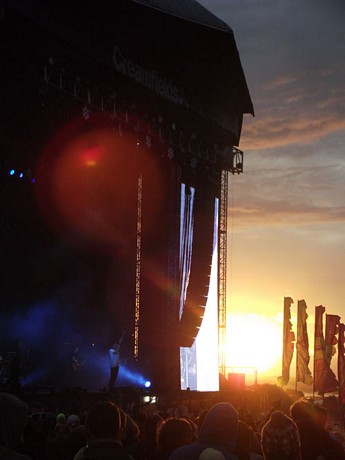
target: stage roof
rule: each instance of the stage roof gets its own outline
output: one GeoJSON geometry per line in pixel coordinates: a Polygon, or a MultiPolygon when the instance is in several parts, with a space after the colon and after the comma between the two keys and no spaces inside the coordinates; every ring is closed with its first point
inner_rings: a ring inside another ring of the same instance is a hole
{"type": "MultiPolygon", "coordinates": [[[[117,91],[116,77],[127,80],[129,85],[140,87],[148,94],[147,101],[149,106],[150,94],[168,107],[168,112],[175,109],[177,114],[190,115],[220,128],[229,135],[229,143],[239,145],[243,114],[255,114],[242,67],[233,32],[231,28],[194,0],[119,0],[115,1],[105,0],[50,0],[11,0],[6,8],[32,21],[56,36],[58,42],[67,44],[66,51],[69,45],[79,51],[80,60],[84,54],[93,60],[93,64],[88,63],[90,75],[97,75],[98,85],[105,81],[110,94],[117,91]]],[[[60,46],[59,55],[53,57],[63,60],[60,46]]]]}
{"type": "Polygon", "coordinates": [[[180,1],[172,0],[132,0],[133,2],[148,6],[177,17],[210,27],[226,31],[231,31],[230,27],[204,7],[194,0],[178,0],[180,1]]]}

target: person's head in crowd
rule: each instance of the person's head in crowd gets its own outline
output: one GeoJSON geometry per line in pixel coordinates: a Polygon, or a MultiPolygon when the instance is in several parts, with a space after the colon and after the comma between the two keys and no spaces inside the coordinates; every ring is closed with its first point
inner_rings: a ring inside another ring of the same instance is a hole
{"type": "MultiPolygon", "coordinates": [[[[68,430],[67,439],[64,439],[64,450],[67,458],[72,459],[77,452],[87,444],[88,440],[85,426],[81,424],[70,430],[67,425],[65,426],[68,430]]],[[[64,433],[63,431],[62,437],[64,433]]]]}
{"type": "Polygon", "coordinates": [[[237,459],[234,453],[236,442],[238,426],[238,413],[234,406],[227,402],[221,402],[213,405],[207,413],[199,430],[198,439],[194,442],[181,447],[173,451],[169,460],[181,460],[185,459],[192,460],[198,460],[203,452],[205,456],[212,453],[204,451],[210,448],[216,450],[213,455],[223,456],[227,459],[237,459]]]}
{"type": "Polygon", "coordinates": [[[140,435],[140,430],[137,424],[129,414],[126,414],[126,425],[124,429],[122,427],[122,444],[125,446],[130,446],[134,445],[139,441],[140,435]]]}
{"type": "Polygon", "coordinates": [[[314,407],[309,401],[302,399],[300,399],[292,404],[290,407],[290,411],[291,417],[295,422],[299,421],[303,419],[306,420],[306,419],[311,420],[315,422],[316,420],[316,415],[314,407]]]}
{"type": "Polygon", "coordinates": [[[27,404],[13,395],[4,392],[0,392],[0,445],[7,448],[17,451],[20,447],[23,439],[24,430],[29,410],[27,404]]]}
{"type": "Polygon", "coordinates": [[[301,460],[300,438],[298,428],[292,419],[280,411],[274,411],[271,415],[267,423],[263,426],[261,434],[261,445],[263,454],[265,460],[301,460]]]}
{"type": "Polygon", "coordinates": [[[59,413],[56,418],[56,422],[55,426],[58,427],[67,425],[67,419],[65,414],[63,413],[59,413]]]}
{"type": "Polygon", "coordinates": [[[226,460],[226,459],[222,452],[218,451],[218,450],[211,447],[210,447],[208,448],[207,448],[202,452],[198,458],[198,460],[226,460]]]}
{"type": "Polygon", "coordinates": [[[254,433],[251,427],[244,421],[240,420],[238,423],[238,430],[236,444],[235,453],[239,460],[250,460],[250,452],[262,452],[258,445],[257,441],[254,437],[254,433]]]}
{"type": "Polygon", "coordinates": [[[79,416],[75,414],[70,414],[67,419],[67,423],[69,427],[69,428],[73,429],[79,426],[80,424],[80,420],[79,416]]]}
{"type": "Polygon", "coordinates": [[[213,405],[207,413],[203,422],[200,428],[198,439],[201,441],[206,442],[225,444],[230,451],[234,450],[236,443],[238,424],[239,419],[237,410],[230,403],[222,402],[213,405]]]}
{"type": "Polygon", "coordinates": [[[157,428],[158,424],[162,422],[164,420],[163,419],[160,415],[156,414],[152,414],[147,417],[147,418],[143,428],[143,437],[147,443],[153,446],[156,446],[156,440],[157,428]]]}
{"type": "Polygon", "coordinates": [[[103,401],[92,406],[87,416],[86,423],[86,427],[88,438],[95,439],[107,439],[118,440],[121,435],[121,419],[120,412],[117,406],[111,402],[103,401]]]}
{"type": "Polygon", "coordinates": [[[101,401],[92,406],[88,413],[86,421],[87,445],[81,448],[74,456],[74,460],[89,460],[114,459],[128,460],[133,459],[124,448],[121,443],[121,417],[119,408],[113,402],[107,401],[101,401]]]}
{"type": "Polygon", "coordinates": [[[318,426],[315,408],[309,401],[302,399],[293,403],[290,407],[290,413],[298,428],[300,437],[301,447],[301,452],[303,460],[316,460],[321,454],[323,446],[322,447],[321,427],[318,426]]]}
{"type": "Polygon", "coordinates": [[[174,417],[161,422],[158,427],[157,432],[157,446],[158,460],[167,460],[172,452],[179,447],[191,443],[193,440],[193,430],[192,425],[188,421],[183,418],[178,418],[174,417]]]}
{"type": "Polygon", "coordinates": [[[186,416],[182,418],[187,421],[190,424],[192,432],[192,441],[195,441],[197,439],[198,435],[198,427],[194,420],[187,416],[186,416]]]}

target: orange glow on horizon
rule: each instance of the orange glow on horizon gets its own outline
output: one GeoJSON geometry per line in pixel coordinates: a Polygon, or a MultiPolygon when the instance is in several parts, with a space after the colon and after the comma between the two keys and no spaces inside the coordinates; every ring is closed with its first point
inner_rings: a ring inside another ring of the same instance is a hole
{"type": "Polygon", "coordinates": [[[227,322],[227,354],[226,359],[227,367],[242,367],[240,368],[255,367],[259,375],[280,375],[282,348],[282,325],[279,320],[264,316],[247,313],[249,314],[234,313],[229,316],[227,322]]]}

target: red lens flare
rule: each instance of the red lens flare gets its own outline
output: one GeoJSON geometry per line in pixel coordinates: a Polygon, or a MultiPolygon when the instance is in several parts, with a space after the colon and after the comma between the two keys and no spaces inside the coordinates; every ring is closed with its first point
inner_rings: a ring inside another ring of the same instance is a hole
{"type": "Polygon", "coordinates": [[[68,238],[79,244],[99,245],[124,250],[135,243],[137,228],[138,202],[138,178],[142,177],[142,188],[145,199],[145,225],[141,228],[147,237],[154,236],[159,227],[166,181],[163,171],[161,155],[155,150],[139,144],[134,133],[119,134],[118,130],[106,127],[101,119],[87,124],[87,130],[83,119],[68,126],[48,144],[37,165],[36,178],[37,199],[44,218],[49,225],[64,238],[68,238]]]}

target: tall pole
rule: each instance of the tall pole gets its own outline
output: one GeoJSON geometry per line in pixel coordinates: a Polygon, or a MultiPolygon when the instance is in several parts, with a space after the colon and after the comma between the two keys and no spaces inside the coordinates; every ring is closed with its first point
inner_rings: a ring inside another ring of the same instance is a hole
{"type": "Polygon", "coordinates": [[[312,396],[312,400],[314,403],[315,389],[315,364],[316,346],[316,308],[315,306],[314,321],[315,322],[314,329],[314,345],[313,364],[313,383],[312,396]]]}
{"type": "Polygon", "coordinates": [[[297,329],[296,348],[296,354],[295,379],[295,391],[297,391],[297,386],[298,386],[297,382],[299,374],[299,369],[298,364],[299,358],[298,360],[299,354],[299,346],[302,339],[302,338],[300,335],[301,332],[299,326],[300,306],[299,301],[297,301],[297,329]]]}

